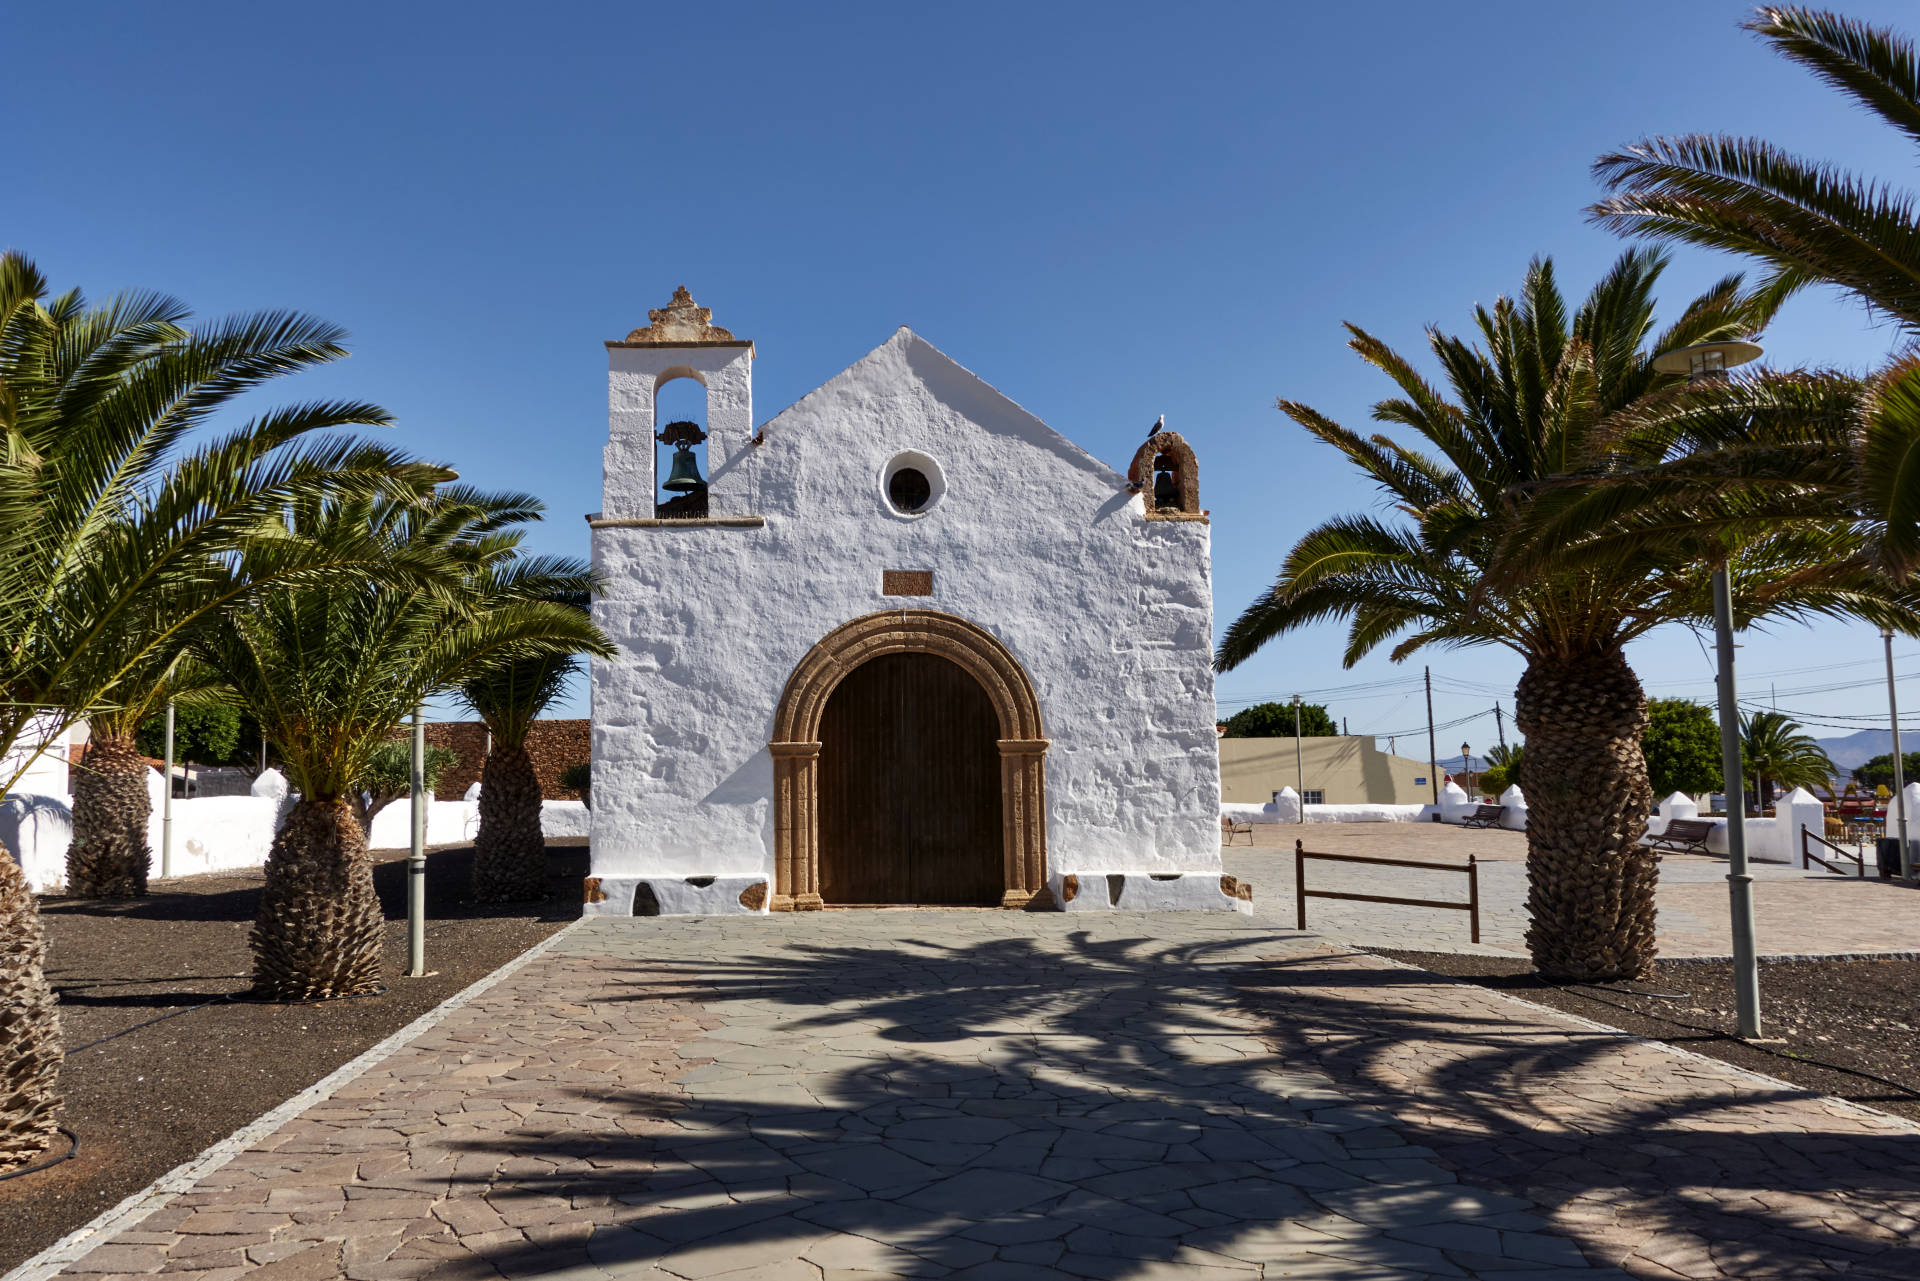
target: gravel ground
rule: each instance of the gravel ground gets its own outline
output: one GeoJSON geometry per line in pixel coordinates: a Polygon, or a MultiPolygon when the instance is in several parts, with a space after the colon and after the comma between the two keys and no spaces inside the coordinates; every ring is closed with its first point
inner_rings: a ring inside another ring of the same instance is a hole
{"type": "Polygon", "coordinates": [[[1597,985],[1552,983],[1533,975],[1529,961],[1495,956],[1371,949],[1381,955],[1516,996],[1842,1098],[1920,1120],[1920,982],[1920,961],[1829,960],[1763,963],[1760,969],[1762,1033],[1771,1043],[1760,1046],[1737,1040],[1731,965],[1723,961],[1662,961],[1648,980],[1597,985]]]}
{"type": "Polygon", "coordinates": [[[433,977],[405,980],[405,851],[376,852],[375,878],[387,919],[386,960],[389,991],[380,996],[298,1006],[222,1000],[249,988],[247,936],[263,880],[258,868],[157,882],[148,898],[109,904],[45,895],[40,902],[49,944],[49,977],[59,995],[68,1056],[63,1067],[64,1122],[81,1140],[75,1158],[40,1172],[0,1182],[0,1271],[8,1269],[278,1104],[559,929],[578,915],[578,887],[587,862],[584,839],[549,843],[553,898],[545,903],[482,909],[466,901],[473,849],[451,846],[429,852],[427,961],[433,977]]]}

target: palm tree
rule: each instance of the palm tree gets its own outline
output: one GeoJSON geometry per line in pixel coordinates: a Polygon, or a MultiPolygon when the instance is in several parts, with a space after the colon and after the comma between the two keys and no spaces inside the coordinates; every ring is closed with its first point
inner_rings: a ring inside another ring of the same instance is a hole
{"type": "MultiPolygon", "coordinates": [[[[1475,310],[1480,346],[1434,329],[1428,339],[1453,395],[1450,399],[1379,339],[1351,325],[1351,348],[1390,377],[1402,394],[1374,406],[1376,420],[1413,429],[1436,454],[1350,431],[1303,404],[1282,400],[1279,407],[1315,436],[1339,449],[1384,490],[1403,521],[1356,515],[1336,518],[1305,534],[1286,557],[1276,584],[1229,626],[1216,657],[1221,671],[1235,667],[1277,636],[1324,619],[1348,621],[1348,666],[1392,640],[1396,662],[1425,646],[1505,645],[1525,659],[1516,720],[1526,739],[1521,785],[1528,799],[1529,949],[1542,973],[1582,980],[1642,975],[1654,958],[1655,857],[1639,845],[1652,802],[1639,743],[1646,718],[1642,688],[1625,658],[1625,645],[1664,622],[1709,615],[1707,550],[1681,527],[1632,558],[1601,559],[1577,569],[1506,579],[1488,574],[1547,483],[1588,466],[1617,419],[1678,383],[1652,367],[1653,354],[1694,343],[1751,334],[1769,317],[1774,299],[1744,292],[1739,277],[1725,279],[1690,304],[1673,326],[1655,337],[1653,292],[1665,261],[1658,253],[1630,249],[1570,315],[1548,260],[1532,263],[1519,299],[1475,310]]],[[[1774,615],[1847,613],[1861,590],[1857,583],[1812,580],[1773,591],[1763,608],[1774,615]]],[[[1755,538],[1729,550],[1744,576],[1788,580],[1807,563],[1808,540],[1755,538]]],[[[1824,564],[1835,549],[1815,548],[1824,564]]]]}
{"type": "MultiPolygon", "coordinates": [[[[320,481],[394,483],[415,474],[400,456],[368,445],[308,433],[344,425],[385,423],[384,411],[355,401],[310,402],[266,413],[192,448],[188,436],[232,398],[280,374],[343,356],[339,329],[293,313],[256,314],[189,329],[187,308],[164,296],[130,293],[90,307],[77,290],[51,297],[45,278],[23,254],[0,253],[0,638],[0,751],[31,740],[58,741],[75,722],[136,701],[142,674],[171,667],[195,627],[246,593],[255,576],[317,571],[326,561],[298,539],[253,540],[263,517],[320,481]]],[[[52,1141],[58,1121],[59,1025],[42,970],[44,947],[34,900],[13,858],[0,856],[0,1063],[0,1169],[24,1161],[52,1141]]],[[[28,752],[0,791],[14,787],[36,754],[28,752]]]]}
{"type": "Polygon", "coordinates": [[[1486,751],[1487,767],[1480,775],[1481,786],[1486,793],[1497,796],[1519,780],[1524,758],[1524,744],[1509,745],[1499,744],[1486,751]]]}
{"type": "Polygon", "coordinates": [[[1745,775],[1754,781],[1756,807],[1765,809],[1775,782],[1786,788],[1830,788],[1838,770],[1817,742],[1786,714],[1762,709],[1742,717],[1742,753],[1745,775]]]}
{"type": "MultiPolygon", "coordinates": [[[[1752,138],[1691,135],[1643,140],[1596,161],[1596,173],[1615,193],[1591,207],[1594,219],[1622,233],[1737,252],[1768,264],[1774,273],[1767,287],[1778,296],[1811,282],[1837,285],[1901,327],[1909,337],[1920,336],[1920,223],[1912,196],[1752,138]]],[[[1817,499],[1863,516],[1875,529],[1870,554],[1885,571],[1901,577],[1920,565],[1920,363],[1909,353],[1851,391],[1854,406],[1837,433],[1855,466],[1813,490],[1817,499]]],[[[1890,31],[1824,11],[1768,5],[1746,26],[1771,45],[1915,141],[1920,138],[1920,60],[1911,41],[1890,31]]],[[[1758,379],[1745,392],[1765,409],[1781,393],[1791,400],[1809,390],[1792,384],[1780,393],[1758,379]]],[[[1734,433],[1744,432],[1746,405],[1731,409],[1734,433]]],[[[1844,385],[1826,388],[1844,400],[1849,392],[1844,385]]]]}
{"type": "Polygon", "coordinates": [[[153,669],[164,650],[137,664],[117,686],[112,706],[97,710],[88,718],[89,736],[85,757],[74,765],[72,788],[72,834],[66,856],[67,892],[76,897],[125,898],[145,895],[152,857],[147,838],[151,806],[147,784],[151,771],[136,741],[137,731],[171,700],[215,700],[218,696],[206,671],[184,661],[156,674],[153,669]]]}
{"type": "MultiPolygon", "coordinates": [[[[543,899],[548,893],[545,844],[541,826],[542,790],[525,743],[535,720],[565,689],[567,680],[580,669],[572,658],[535,655],[504,663],[462,685],[461,698],[487,725],[491,744],[483,766],[472,887],[475,898],[483,903],[543,899]]],[[[583,579],[589,575],[586,565],[569,565],[565,571],[583,579]]]]}
{"type": "Polygon", "coordinates": [[[290,505],[288,532],[349,553],[370,543],[385,550],[393,563],[425,576],[425,586],[338,577],[259,590],[210,628],[195,650],[255,715],[300,796],[271,846],[260,913],[250,934],[256,992],[281,1000],[371,993],[380,986],[381,919],[363,829],[351,796],[376,753],[415,706],[511,660],[610,651],[610,645],[582,611],[552,602],[552,596],[586,592],[591,585],[572,563],[515,556],[519,535],[510,527],[537,517],[541,506],[531,498],[446,487],[422,500],[330,499],[290,505]]]}

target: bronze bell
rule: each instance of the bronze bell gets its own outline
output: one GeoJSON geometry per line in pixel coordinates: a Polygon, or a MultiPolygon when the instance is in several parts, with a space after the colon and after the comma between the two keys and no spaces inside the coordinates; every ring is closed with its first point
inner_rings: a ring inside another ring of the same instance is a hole
{"type": "Polygon", "coordinates": [[[674,451],[670,475],[662,484],[662,488],[670,491],[687,492],[705,489],[707,484],[700,474],[695,456],[690,446],[682,442],[674,451]]]}
{"type": "Polygon", "coordinates": [[[1178,487],[1172,472],[1168,470],[1156,470],[1153,494],[1155,508],[1179,507],[1180,496],[1178,487]]]}

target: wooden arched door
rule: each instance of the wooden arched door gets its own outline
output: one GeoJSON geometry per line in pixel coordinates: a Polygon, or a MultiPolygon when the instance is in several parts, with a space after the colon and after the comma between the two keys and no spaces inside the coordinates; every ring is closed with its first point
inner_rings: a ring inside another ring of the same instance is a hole
{"type": "Polygon", "coordinates": [[[924,651],[881,654],[857,667],[835,687],[822,712],[819,734],[819,887],[825,904],[1000,904],[1005,888],[999,717],[986,692],[968,671],[946,658],[924,651]]]}

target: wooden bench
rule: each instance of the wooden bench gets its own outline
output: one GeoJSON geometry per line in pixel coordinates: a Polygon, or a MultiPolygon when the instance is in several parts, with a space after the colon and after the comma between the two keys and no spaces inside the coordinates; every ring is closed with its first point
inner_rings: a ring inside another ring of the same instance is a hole
{"type": "Polygon", "coordinates": [[[1658,835],[1649,834],[1646,840],[1647,845],[1653,848],[1683,852],[1711,853],[1706,843],[1715,826],[1712,821],[1699,819],[1674,819],[1669,821],[1663,832],[1658,835]]]}
{"type": "Polygon", "coordinates": [[[1243,834],[1247,836],[1249,846],[1253,845],[1253,831],[1251,822],[1237,822],[1229,816],[1223,815],[1220,820],[1223,845],[1231,845],[1235,836],[1243,834]]]}
{"type": "Polygon", "coordinates": [[[1484,828],[1499,828],[1505,807],[1495,804],[1479,804],[1471,815],[1462,820],[1461,826],[1484,828]]]}

